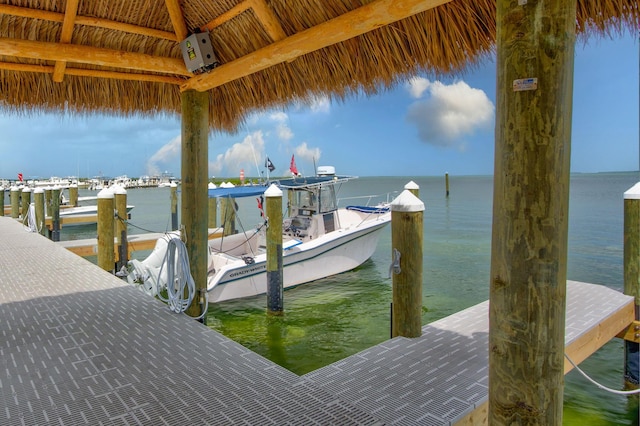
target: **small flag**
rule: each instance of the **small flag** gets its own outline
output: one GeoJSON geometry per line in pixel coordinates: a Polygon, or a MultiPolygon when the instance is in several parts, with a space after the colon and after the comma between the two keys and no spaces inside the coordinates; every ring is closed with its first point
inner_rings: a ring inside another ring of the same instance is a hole
{"type": "Polygon", "coordinates": [[[256,198],[257,202],[258,208],[260,212],[261,217],[264,217],[263,204],[263,196],[258,197],[260,198],[256,198]]]}
{"type": "Polygon", "coordinates": [[[17,175],[20,182],[24,181],[23,180],[23,175],[22,173],[18,173],[18,175],[17,175]]]}
{"type": "Polygon", "coordinates": [[[298,171],[296,166],[295,163],[294,155],[292,155],[292,157],[290,165],[290,170],[293,175],[296,176],[298,175],[298,171]]]}
{"type": "Polygon", "coordinates": [[[269,171],[272,172],[275,170],[275,167],[269,158],[267,157],[265,161],[265,168],[268,168],[269,171]]]}

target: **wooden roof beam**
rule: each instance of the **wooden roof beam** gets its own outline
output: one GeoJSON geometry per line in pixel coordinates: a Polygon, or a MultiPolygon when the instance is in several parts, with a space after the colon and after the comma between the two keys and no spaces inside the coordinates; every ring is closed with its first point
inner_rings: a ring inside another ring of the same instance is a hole
{"type": "Polygon", "coordinates": [[[250,0],[254,12],[264,28],[274,42],[286,38],[286,34],[277,18],[271,8],[266,4],[265,0],[250,0]]]}
{"type": "MultiPolygon", "coordinates": [[[[75,24],[80,25],[109,29],[156,38],[165,39],[172,41],[179,41],[174,33],[123,23],[105,19],[85,16],[76,16],[75,24]]],[[[64,22],[65,14],[56,12],[52,12],[35,9],[26,8],[3,4],[0,4],[0,14],[43,20],[62,23],[64,22]]]]}
{"type": "MultiPolygon", "coordinates": [[[[60,42],[66,44],[71,42],[79,1],[80,0],[67,0],[61,34],[60,42]]],[[[53,82],[62,82],[66,66],[66,62],[62,61],[56,61],[53,77],[53,82]]]]}
{"type": "MultiPolygon", "coordinates": [[[[65,73],[67,75],[112,79],[118,80],[141,81],[178,85],[184,82],[184,78],[151,74],[135,73],[128,73],[112,71],[107,71],[90,69],[70,68],[66,68],[65,73]]],[[[10,62],[0,62],[0,70],[16,71],[21,72],[46,73],[51,75],[54,71],[54,66],[16,63],[10,62]]]]}
{"type": "Polygon", "coordinates": [[[177,41],[180,42],[187,38],[188,32],[185,21],[183,13],[178,0],[164,0],[173,26],[175,33],[177,41]]]}
{"type": "Polygon", "coordinates": [[[32,41],[7,38],[0,38],[0,55],[43,60],[90,64],[94,65],[117,68],[136,70],[156,73],[173,74],[183,76],[191,76],[186,67],[182,58],[171,58],[148,55],[148,54],[129,52],[79,45],[32,41]]]}
{"type": "Polygon", "coordinates": [[[251,4],[246,0],[238,4],[228,11],[217,17],[201,27],[201,31],[210,31],[217,27],[234,18],[242,13],[251,7],[251,4]]]}
{"type": "Polygon", "coordinates": [[[414,15],[447,3],[453,0],[377,0],[338,17],[274,43],[228,63],[215,68],[207,74],[202,74],[191,78],[180,87],[182,91],[193,89],[200,91],[206,91],[224,84],[266,69],[277,64],[293,60],[303,55],[347,40],[414,15]]]}

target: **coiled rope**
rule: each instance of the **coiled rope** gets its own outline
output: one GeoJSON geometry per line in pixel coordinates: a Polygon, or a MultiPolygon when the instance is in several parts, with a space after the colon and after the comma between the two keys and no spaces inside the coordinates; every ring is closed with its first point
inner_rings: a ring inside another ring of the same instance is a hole
{"type": "MultiPolygon", "coordinates": [[[[157,294],[160,299],[168,304],[170,310],[176,313],[180,313],[185,312],[192,302],[196,295],[195,283],[190,272],[190,265],[186,247],[180,238],[173,237],[169,239],[163,262],[159,271],[158,278],[162,275],[163,268],[167,267],[167,298],[165,299],[161,294],[161,288],[160,279],[157,280],[157,294]]],[[[202,302],[200,303],[204,304],[203,313],[195,319],[201,319],[206,315],[208,304],[205,290],[202,302]]]]}
{"type": "Polygon", "coordinates": [[[29,206],[26,217],[23,220],[23,225],[27,232],[40,233],[42,228],[38,229],[36,219],[35,206],[33,202],[29,206]]]}

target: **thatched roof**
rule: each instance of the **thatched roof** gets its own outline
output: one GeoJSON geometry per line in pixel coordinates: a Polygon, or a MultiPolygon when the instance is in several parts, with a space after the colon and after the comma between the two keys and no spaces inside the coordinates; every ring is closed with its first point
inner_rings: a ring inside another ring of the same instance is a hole
{"type": "MultiPolygon", "coordinates": [[[[211,102],[211,127],[232,131],[249,111],[276,107],[321,94],[341,99],[362,91],[370,94],[392,86],[402,79],[417,72],[449,74],[468,68],[493,52],[496,32],[495,0],[112,0],[106,1],[72,0],[0,0],[0,108],[21,111],[37,110],[128,115],[135,114],[180,113],[180,90],[209,90],[211,102]],[[191,33],[210,29],[211,44],[222,66],[194,77],[185,67],[179,43],[191,33]]],[[[637,0],[578,0],[577,27],[579,33],[603,33],[638,27],[639,15],[637,0]]]]}

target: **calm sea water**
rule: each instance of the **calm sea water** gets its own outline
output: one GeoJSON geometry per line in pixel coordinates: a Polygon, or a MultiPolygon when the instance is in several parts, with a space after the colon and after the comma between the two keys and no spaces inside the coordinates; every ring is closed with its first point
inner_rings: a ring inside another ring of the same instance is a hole
{"type": "MultiPolygon", "coordinates": [[[[353,354],[388,339],[390,332],[389,309],[391,298],[391,279],[387,277],[391,259],[391,234],[387,227],[372,258],[356,270],[297,287],[285,292],[285,316],[276,318],[265,316],[266,296],[221,303],[210,307],[207,320],[210,327],[297,374],[304,374],[353,354]]],[[[400,191],[411,179],[420,186],[420,198],[425,202],[424,229],[424,254],[423,325],[485,300],[489,297],[490,248],[493,182],[491,177],[462,177],[450,176],[450,197],[445,197],[444,177],[367,177],[349,182],[342,187],[339,197],[348,198],[360,195],[382,195],[400,191]]],[[[568,279],[605,285],[622,291],[623,285],[623,193],[639,180],[638,173],[573,175],[571,181],[568,271],[568,279]]],[[[638,425],[637,403],[622,396],[609,394],[594,387],[575,371],[566,375],[564,425],[638,425]]],[[[134,205],[129,233],[166,231],[171,224],[169,189],[129,189],[127,202],[134,205]]],[[[621,388],[623,373],[623,342],[615,338],[581,365],[595,379],[611,388],[621,388]]],[[[240,200],[240,225],[248,229],[257,223],[257,209],[255,199],[240,200]]],[[[79,227],[63,229],[62,239],[95,237],[95,228],[79,227]]],[[[367,199],[348,199],[341,204],[364,204],[367,199]]],[[[139,253],[136,257],[142,258],[148,253],[139,253]]]]}

